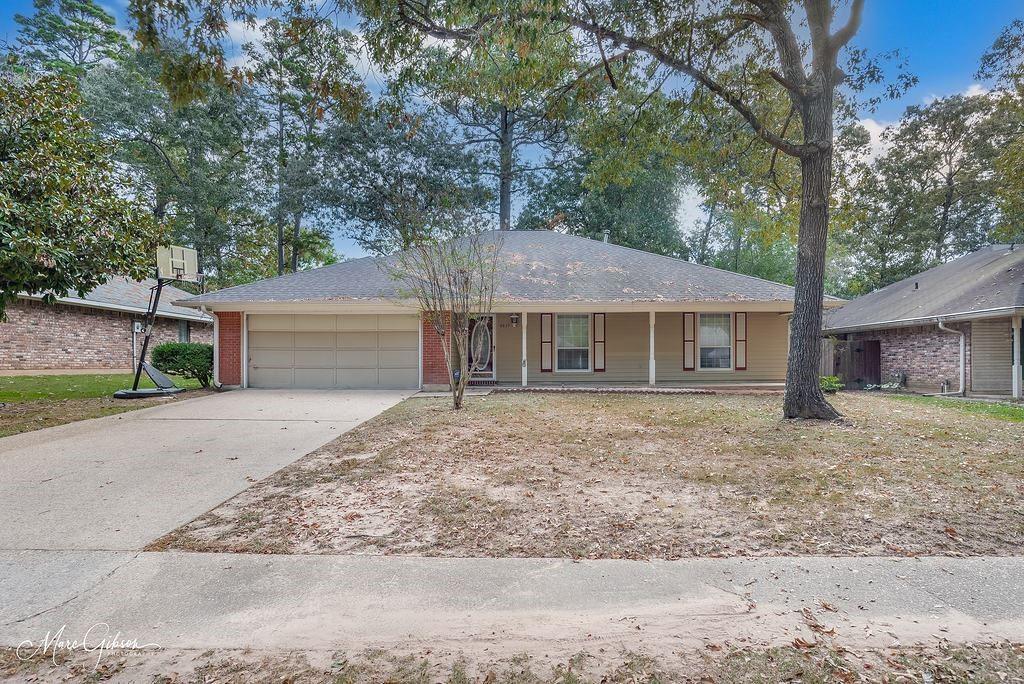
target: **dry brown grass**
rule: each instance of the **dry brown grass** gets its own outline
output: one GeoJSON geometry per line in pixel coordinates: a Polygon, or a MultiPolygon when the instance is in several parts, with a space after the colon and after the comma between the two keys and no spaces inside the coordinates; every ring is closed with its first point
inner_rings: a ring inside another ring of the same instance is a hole
{"type": "Polygon", "coordinates": [[[460,653],[436,652],[428,647],[412,654],[373,650],[355,654],[310,652],[206,651],[140,651],[108,653],[97,667],[95,656],[87,653],[65,654],[53,662],[49,657],[20,662],[12,649],[0,649],[0,677],[21,681],[54,682],[152,682],[156,684],[254,684],[429,684],[433,682],[448,684],[647,684],[697,682],[704,684],[762,684],[768,682],[840,683],[861,682],[986,682],[1008,684],[1024,682],[1024,647],[1007,643],[980,645],[943,645],[854,651],[834,646],[706,649],[653,655],[629,652],[605,653],[581,652],[568,659],[525,654],[502,658],[468,658],[460,653]]]}
{"type": "Polygon", "coordinates": [[[250,552],[412,554],[434,556],[510,556],[612,558],[667,558],[738,555],[1017,554],[1024,543],[1024,429],[1020,424],[945,407],[903,402],[882,396],[853,393],[835,399],[848,420],[840,424],[781,421],[778,396],[621,396],[505,394],[471,399],[462,413],[451,412],[445,400],[411,399],[259,483],[218,508],[156,542],[152,548],[250,552]]]}

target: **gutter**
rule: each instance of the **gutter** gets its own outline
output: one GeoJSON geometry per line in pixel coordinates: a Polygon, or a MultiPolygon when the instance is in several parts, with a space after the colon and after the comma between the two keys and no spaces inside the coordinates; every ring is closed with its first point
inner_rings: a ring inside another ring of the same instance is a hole
{"type": "Polygon", "coordinates": [[[824,334],[842,334],[870,330],[928,324],[935,323],[937,319],[953,321],[993,318],[1006,316],[1010,317],[1024,313],[1024,307],[1012,306],[943,314],[875,322],[852,326],[822,328],[824,334]]]}
{"type": "Polygon", "coordinates": [[[966,333],[960,330],[956,330],[946,327],[944,317],[937,317],[936,322],[939,329],[945,332],[959,335],[959,388],[957,392],[943,392],[928,396],[942,396],[954,395],[963,397],[966,396],[966,333]]]}
{"type": "MultiPolygon", "coordinates": [[[[147,314],[149,309],[139,307],[103,302],[72,297],[56,297],[55,303],[98,309],[143,314],[147,314]]],[[[211,322],[209,318],[201,315],[191,315],[184,313],[172,312],[158,309],[156,314],[158,317],[207,323],[211,322]]],[[[19,294],[20,298],[36,301],[42,301],[43,297],[35,295],[19,294]]]]}

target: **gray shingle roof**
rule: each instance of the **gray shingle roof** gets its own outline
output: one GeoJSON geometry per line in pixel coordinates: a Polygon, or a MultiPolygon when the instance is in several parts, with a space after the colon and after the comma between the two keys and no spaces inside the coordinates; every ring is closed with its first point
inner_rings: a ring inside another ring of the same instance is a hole
{"type": "MultiPolygon", "coordinates": [[[[550,231],[492,231],[485,234],[486,240],[501,240],[502,275],[496,298],[501,301],[660,302],[727,301],[792,301],[794,288],[777,283],[603,242],[550,231]]],[[[252,302],[335,301],[395,298],[397,285],[387,274],[386,259],[367,257],[225,289],[181,301],[187,305],[252,302]]]]}
{"type": "MultiPolygon", "coordinates": [[[[85,298],[80,298],[76,292],[70,290],[66,295],[57,297],[59,302],[88,306],[93,305],[101,308],[105,306],[134,309],[141,313],[148,310],[150,294],[150,289],[156,285],[155,279],[145,279],[141,281],[134,281],[121,276],[115,276],[86,294],[85,298]]],[[[192,308],[188,308],[172,303],[194,295],[167,283],[164,287],[158,307],[158,314],[179,318],[198,319],[206,320],[212,323],[212,318],[192,308]]]]}
{"type": "Polygon", "coordinates": [[[894,327],[884,325],[896,321],[910,321],[948,315],[967,314],[996,309],[1024,307],[1024,247],[1003,245],[990,246],[863,296],[826,313],[825,331],[848,330],[867,327],[894,327]]]}

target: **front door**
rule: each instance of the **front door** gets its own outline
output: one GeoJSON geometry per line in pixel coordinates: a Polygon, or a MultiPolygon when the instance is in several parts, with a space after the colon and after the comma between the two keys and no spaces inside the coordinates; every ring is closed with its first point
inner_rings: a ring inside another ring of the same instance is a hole
{"type": "Polygon", "coordinates": [[[495,380],[494,350],[494,315],[484,315],[470,321],[469,332],[469,366],[472,371],[470,379],[489,380],[495,380]]]}

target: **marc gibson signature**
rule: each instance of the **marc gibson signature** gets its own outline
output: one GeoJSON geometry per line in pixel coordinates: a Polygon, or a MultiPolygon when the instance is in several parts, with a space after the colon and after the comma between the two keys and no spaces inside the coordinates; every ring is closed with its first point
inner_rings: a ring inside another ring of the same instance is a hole
{"type": "Polygon", "coordinates": [[[29,660],[48,655],[56,666],[56,657],[59,652],[72,652],[78,650],[89,653],[96,653],[96,668],[107,651],[126,650],[159,649],[159,645],[155,643],[140,644],[138,639],[123,638],[120,631],[113,632],[108,624],[103,622],[95,624],[86,631],[80,640],[66,637],[67,625],[63,625],[55,632],[48,631],[42,640],[36,641],[28,639],[20,643],[16,650],[17,657],[22,660],[29,660]]]}

